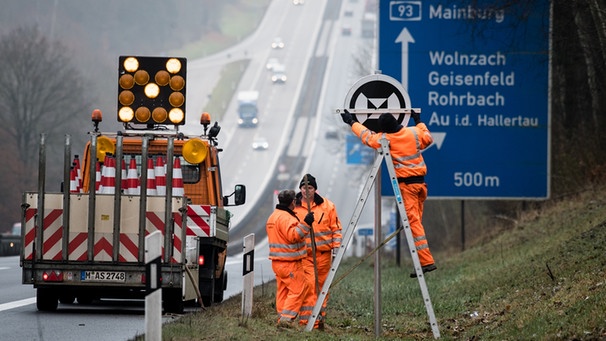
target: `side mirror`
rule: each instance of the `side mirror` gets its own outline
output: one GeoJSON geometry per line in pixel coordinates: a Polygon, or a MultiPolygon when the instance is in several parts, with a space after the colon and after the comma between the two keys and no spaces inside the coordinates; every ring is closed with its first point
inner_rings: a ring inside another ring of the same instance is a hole
{"type": "Polygon", "coordinates": [[[223,205],[226,206],[236,206],[244,204],[246,200],[246,189],[245,185],[239,184],[238,183],[235,187],[234,192],[227,196],[223,196],[223,205]],[[230,196],[234,196],[234,204],[229,204],[229,197],[232,197],[230,196]]]}

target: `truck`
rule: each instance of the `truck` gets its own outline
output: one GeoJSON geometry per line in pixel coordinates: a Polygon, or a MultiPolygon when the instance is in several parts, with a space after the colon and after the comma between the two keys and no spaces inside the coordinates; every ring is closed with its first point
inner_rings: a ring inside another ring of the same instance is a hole
{"type": "Polygon", "coordinates": [[[237,98],[238,108],[238,125],[242,127],[256,127],[258,123],[258,109],[257,104],[259,95],[259,91],[249,90],[247,91],[242,91],[238,92],[237,98]]]}
{"type": "MultiPolygon", "coordinates": [[[[20,258],[23,284],[32,285],[36,290],[36,304],[39,311],[54,311],[61,304],[90,304],[106,298],[141,299],[148,295],[154,277],[161,292],[164,312],[182,313],[186,304],[210,305],[221,302],[227,285],[226,259],[231,214],[227,207],[245,204],[246,187],[237,183],[232,194],[223,195],[217,136],[220,130],[217,121],[212,127],[209,113],[201,114],[199,133],[184,135],[178,128],[185,122],[183,101],[174,98],[184,94],[184,76],[152,69],[161,64],[155,57],[124,57],[119,60],[125,64],[127,58],[136,59],[137,67],[120,72],[119,120],[124,124],[124,129],[116,132],[100,132],[99,125],[102,120],[102,111],[95,109],[91,117],[94,124],[81,157],[72,154],[71,136],[66,135],[63,150],[63,177],[61,186],[47,186],[61,189],[55,192],[46,190],[46,139],[44,134],[40,135],[37,191],[24,192],[22,202],[22,250],[20,258]],[[157,276],[152,277],[146,259],[146,237],[157,231],[162,235],[161,255],[157,260],[157,276]],[[144,95],[145,82],[158,82],[153,102],[137,98],[144,95]],[[142,70],[153,76],[138,79],[136,85],[125,77],[142,70]],[[163,92],[171,92],[172,101],[157,101],[163,92]],[[147,106],[154,115],[145,116],[140,113],[147,106]],[[138,115],[129,115],[128,105],[134,106],[138,115]],[[174,126],[164,124],[166,120],[174,120],[174,126]],[[161,105],[174,106],[178,109],[157,107],[161,105]],[[149,60],[150,70],[143,70],[149,60]]],[[[176,60],[169,60],[165,64],[174,66],[176,60]]]]}

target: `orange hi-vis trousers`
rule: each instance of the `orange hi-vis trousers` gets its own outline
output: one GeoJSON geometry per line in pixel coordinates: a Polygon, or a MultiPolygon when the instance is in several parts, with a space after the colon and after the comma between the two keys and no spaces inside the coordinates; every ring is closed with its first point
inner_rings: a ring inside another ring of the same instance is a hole
{"type": "Polygon", "coordinates": [[[399,187],[403,197],[405,209],[407,214],[413,237],[415,246],[417,251],[421,266],[426,266],[434,263],[434,260],[429,248],[422,221],[424,202],[427,197],[427,185],[424,183],[416,183],[410,184],[400,183],[399,187]]]}
{"type": "MultiPolygon", "coordinates": [[[[317,300],[317,292],[315,286],[315,278],[313,258],[310,254],[303,261],[303,266],[310,288],[301,308],[300,315],[300,325],[307,325],[308,321],[312,314],[312,312],[317,300]]],[[[316,254],[316,258],[318,273],[318,290],[321,290],[329,274],[332,263],[332,251],[318,252],[316,254]]],[[[322,305],[320,316],[324,319],[326,312],[325,312],[328,299],[328,295],[327,295],[322,305]]],[[[315,320],[314,328],[318,328],[321,319],[319,318],[315,320]]]]}
{"type": "Polygon", "coordinates": [[[295,319],[298,315],[304,299],[311,288],[308,285],[308,281],[305,275],[301,260],[295,261],[282,261],[272,260],[272,268],[275,274],[277,287],[276,292],[276,308],[279,318],[283,317],[295,319]]]}

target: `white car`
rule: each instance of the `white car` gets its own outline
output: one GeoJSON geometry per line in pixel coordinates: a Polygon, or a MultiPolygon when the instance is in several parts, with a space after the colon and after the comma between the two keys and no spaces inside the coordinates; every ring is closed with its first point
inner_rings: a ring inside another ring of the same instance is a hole
{"type": "Polygon", "coordinates": [[[284,43],[280,37],[275,37],[271,45],[272,48],[275,49],[280,49],[284,48],[285,44],[284,43]]]}
{"type": "Polygon", "coordinates": [[[262,137],[258,137],[254,139],[252,145],[253,150],[267,150],[269,147],[268,141],[264,138],[262,137]]]}
{"type": "Polygon", "coordinates": [[[278,59],[273,57],[268,59],[266,65],[266,69],[272,71],[275,66],[280,64],[278,59]]]}
{"type": "Polygon", "coordinates": [[[280,64],[273,66],[271,79],[273,83],[285,83],[287,79],[287,77],[285,73],[285,69],[284,65],[280,64]]]}
{"type": "Polygon", "coordinates": [[[293,0],[293,4],[296,5],[302,5],[306,2],[303,0],[293,0]]]}

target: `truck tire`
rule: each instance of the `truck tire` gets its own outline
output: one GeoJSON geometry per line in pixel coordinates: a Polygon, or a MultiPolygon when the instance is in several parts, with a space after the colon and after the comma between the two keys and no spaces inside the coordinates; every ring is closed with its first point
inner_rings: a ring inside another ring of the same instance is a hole
{"type": "Polygon", "coordinates": [[[36,304],[38,311],[55,311],[58,306],[58,294],[54,290],[47,288],[37,288],[36,304]]]}
{"type": "Polygon", "coordinates": [[[214,294],[213,302],[216,303],[221,303],[224,299],[224,291],[226,290],[227,286],[227,273],[225,270],[220,278],[215,279],[214,294]]]}
{"type": "Polygon", "coordinates": [[[181,289],[166,289],[162,292],[163,298],[163,306],[164,310],[168,313],[181,314],[184,312],[184,303],[182,299],[181,289]]]}

